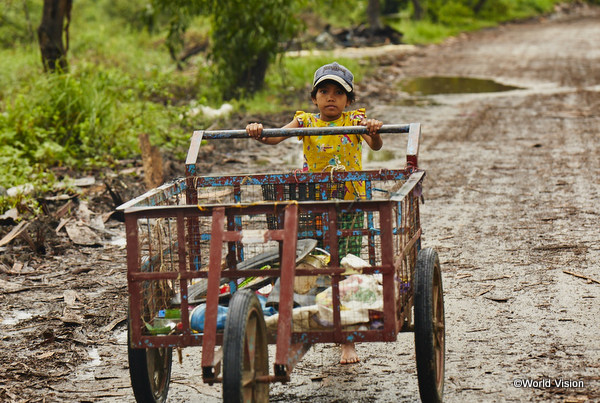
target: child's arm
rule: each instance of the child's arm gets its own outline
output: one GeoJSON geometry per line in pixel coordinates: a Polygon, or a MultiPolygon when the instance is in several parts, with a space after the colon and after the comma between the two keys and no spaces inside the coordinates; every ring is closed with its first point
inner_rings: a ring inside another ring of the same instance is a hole
{"type": "Polygon", "coordinates": [[[381,121],[374,119],[363,119],[359,124],[367,127],[368,133],[361,135],[370,148],[376,151],[381,149],[383,145],[382,139],[378,131],[382,127],[383,123],[381,121]]]}
{"type": "MultiPolygon", "coordinates": [[[[251,123],[246,126],[246,132],[253,138],[265,144],[275,145],[288,138],[289,137],[261,137],[263,129],[263,125],[260,123],[251,123]]],[[[298,121],[295,117],[291,122],[281,128],[297,128],[301,126],[298,121]]]]}

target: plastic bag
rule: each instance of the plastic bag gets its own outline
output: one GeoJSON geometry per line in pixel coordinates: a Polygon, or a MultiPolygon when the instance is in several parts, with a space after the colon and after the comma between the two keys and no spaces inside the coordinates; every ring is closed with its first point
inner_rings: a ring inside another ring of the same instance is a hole
{"type": "MultiPolygon", "coordinates": [[[[340,310],[341,323],[343,326],[352,324],[369,322],[369,310],[381,311],[383,308],[383,290],[381,285],[379,284],[377,276],[369,275],[354,274],[339,282],[340,310]]],[[[332,288],[330,287],[316,296],[316,303],[318,307],[319,317],[322,321],[333,323],[332,294],[332,288]]]]}
{"type": "MultiPolygon", "coordinates": [[[[206,304],[201,304],[193,309],[190,315],[190,325],[191,329],[200,332],[204,332],[204,326],[205,316],[206,304]]],[[[228,308],[223,306],[219,305],[217,315],[217,330],[224,329],[227,316],[228,308]]]]}

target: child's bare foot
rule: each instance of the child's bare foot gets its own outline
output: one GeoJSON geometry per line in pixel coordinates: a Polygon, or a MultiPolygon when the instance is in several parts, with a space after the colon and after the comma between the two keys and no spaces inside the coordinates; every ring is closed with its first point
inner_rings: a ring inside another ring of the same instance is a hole
{"type": "Polygon", "coordinates": [[[355,343],[346,343],[341,346],[341,351],[340,364],[349,364],[358,363],[360,360],[355,349],[355,343]]]}

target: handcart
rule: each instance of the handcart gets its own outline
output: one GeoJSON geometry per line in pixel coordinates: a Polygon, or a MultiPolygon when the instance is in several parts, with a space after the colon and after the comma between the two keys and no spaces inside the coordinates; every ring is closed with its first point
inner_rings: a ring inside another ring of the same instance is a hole
{"type": "MultiPolygon", "coordinates": [[[[432,248],[422,248],[419,209],[424,171],[418,168],[418,153],[421,136],[420,124],[384,125],[379,132],[407,135],[406,167],[399,169],[348,171],[334,167],[323,172],[297,172],[211,176],[199,173],[197,161],[201,145],[207,140],[233,141],[248,137],[244,130],[194,131],[187,157],[185,177],[155,188],[119,207],[125,216],[129,299],[128,354],[132,386],[137,402],[163,402],[168,396],[173,348],[201,346],[202,381],[209,384],[222,383],[224,402],[268,401],[270,382],[289,382],[291,372],[313,343],[395,342],[399,332],[414,331],[420,398],[427,403],[441,401],[444,383],[445,339],[442,279],[438,255],[432,248]],[[343,190],[357,183],[364,188],[364,199],[343,201],[343,190]],[[275,344],[274,365],[269,365],[268,344],[275,344]]],[[[365,126],[291,129],[264,129],[264,136],[318,136],[367,133],[365,126]]]]}

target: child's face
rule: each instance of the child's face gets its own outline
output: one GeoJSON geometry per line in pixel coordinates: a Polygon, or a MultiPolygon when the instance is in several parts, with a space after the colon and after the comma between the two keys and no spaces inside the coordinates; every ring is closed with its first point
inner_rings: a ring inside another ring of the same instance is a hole
{"type": "Polygon", "coordinates": [[[334,121],[340,117],[346,106],[350,105],[348,98],[346,93],[340,85],[330,82],[325,82],[323,85],[319,86],[315,97],[312,98],[313,102],[319,109],[322,121],[334,121]]]}

